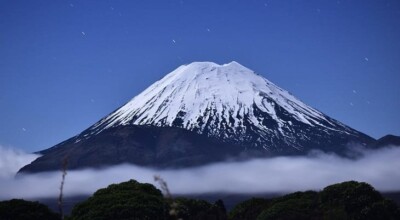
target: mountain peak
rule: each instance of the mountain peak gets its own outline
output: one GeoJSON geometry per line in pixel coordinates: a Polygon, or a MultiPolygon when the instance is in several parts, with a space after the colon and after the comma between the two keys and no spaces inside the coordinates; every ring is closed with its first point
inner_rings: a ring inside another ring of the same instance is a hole
{"type": "Polygon", "coordinates": [[[283,89],[238,63],[234,62],[220,65],[212,62],[195,62],[181,66],[153,84],[130,101],[78,135],[40,153],[44,155],[24,168],[20,172],[36,172],[59,168],[59,162],[69,155],[69,166],[73,169],[85,167],[96,167],[113,164],[128,163],[149,166],[178,166],[199,165],[234,158],[244,158],[258,156],[294,155],[305,154],[313,149],[344,154],[349,143],[371,146],[373,139],[329,117],[305,104],[283,89]]]}
{"type": "Polygon", "coordinates": [[[328,117],[300,101],[288,92],[280,88],[271,82],[235,61],[220,65],[213,62],[195,62],[181,66],[153,84],[122,107],[100,121],[90,128],[90,134],[96,134],[107,128],[123,125],[150,125],[162,127],[177,127],[208,136],[240,143],[249,142],[250,146],[258,145],[267,150],[271,150],[271,142],[281,142],[296,149],[303,148],[297,139],[307,139],[307,133],[313,129],[319,129],[323,134],[336,133],[351,135],[357,132],[328,117]]]}
{"type": "Polygon", "coordinates": [[[209,67],[224,68],[237,68],[250,70],[236,61],[232,61],[228,63],[222,64],[218,64],[214,62],[208,61],[196,61],[185,65],[183,65],[183,67],[192,68],[205,68],[209,67]]]}
{"type": "Polygon", "coordinates": [[[235,61],[231,61],[230,63],[224,64],[221,66],[232,66],[243,67],[246,68],[244,66],[239,63],[235,61]]]}
{"type": "MultiPolygon", "coordinates": [[[[187,75],[207,75],[207,80],[211,77],[216,77],[219,79],[226,77],[231,77],[234,75],[253,75],[255,72],[238,63],[234,61],[231,62],[226,64],[219,64],[212,62],[194,62],[182,67],[177,68],[174,72],[180,72],[187,75]]],[[[195,78],[197,77],[188,80],[201,80],[201,78],[195,78]]],[[[221,81],[221,83],[228,82],[226,81],[221,81]]],[[[239,76],[242,77],[244,76],[239,76]]]]}

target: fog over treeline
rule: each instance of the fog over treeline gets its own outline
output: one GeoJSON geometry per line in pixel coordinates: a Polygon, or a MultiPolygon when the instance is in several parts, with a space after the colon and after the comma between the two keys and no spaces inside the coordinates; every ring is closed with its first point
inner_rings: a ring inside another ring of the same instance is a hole
{"type": "MultiPolygon", "coordinates": [[[[167,182],[171,192],[177,194],[212,193],[216,192],[235,193],[285,193],[303,190],[319,190],[328,185],[335,183],[351,180],[361,181],[369,183],[381,192],[400,191],[400,147],[388,146],[377,150],[357,149],[358,158],[351,159],[316,151],[307,156],[286,156],[263,159],[256,159],[239,162],[222,162],[199,167],[173,170],[163,170],[140,167],[126,164],[100,169],[89,169],[68,171],[64,188],[64,196],[71,196],[83,194],[91,194],[97,190],[110,184],[134,179],[156,185],[154,181],[154,175],[160,176],[167,182]]],[[[54,197],[58,195],[61,178],[61,171],[26,175],[14,178],[15,173],[24,165],[29,163],[35,159],[37,155],[23,153],[9,148],[0,147],[0,199],[21,198],[29,199],[33,198],[54,197]]]]}

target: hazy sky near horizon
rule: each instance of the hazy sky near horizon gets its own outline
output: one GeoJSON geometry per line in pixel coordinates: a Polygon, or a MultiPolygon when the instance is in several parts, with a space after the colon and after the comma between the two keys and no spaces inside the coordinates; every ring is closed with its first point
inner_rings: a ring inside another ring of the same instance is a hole
{"type": "Polygon", "coordinates": [[[400,0],[341,0],[337,1],[297,0],[250,0],[157,1],[153,0],[139,1],[120,0],[116,1],[72,0],[60,1],[46,0],[26,1],[0,0],[0,145],[14,147],[30,152],[48,148],[82,131],[126,102],[157,80],[180,65],[196,61],[211,61],[222,64],[234,60],[262,75],[279,86],[289,91],[305,103],[350,126],[375,138],[388,134],[400,135],[400,19],[400,0]]]}

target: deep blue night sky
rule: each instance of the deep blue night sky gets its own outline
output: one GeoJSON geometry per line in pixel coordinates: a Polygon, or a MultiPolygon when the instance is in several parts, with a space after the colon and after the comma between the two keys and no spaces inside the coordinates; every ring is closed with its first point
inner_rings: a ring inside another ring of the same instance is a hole
{"type": "Polygon", "coordinates": [[[49,147],[77,134],[123,104],[151,84],[182,64],[198,61],[211,61],[222,64],[234,60],[264,76],[311,106],[344,123],[375,138],[391,133],[400,135],[400,15],[400,0],[353,0],[345,1],[295,0],[247,1],[243,0],[161,1],[150,0],[82,1],[41,0],[29,1],[0,0],[0,145],[18,148],[27,151],[36,151],[49,147]]]}

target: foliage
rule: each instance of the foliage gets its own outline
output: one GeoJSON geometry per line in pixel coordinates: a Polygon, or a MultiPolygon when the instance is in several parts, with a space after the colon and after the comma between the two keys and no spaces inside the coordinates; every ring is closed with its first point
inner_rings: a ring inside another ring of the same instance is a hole
{"type": "MultiPolygon", "coordinates": [[[[184,198],[173,199],[170,197],[164,198],[161,192],[152,185],[139,183],[134,180],[117,184],[113,184],[97,191],[87,200],[76,205],[73,209],[71,215],[68,219],[78,220],[85,219],[93,219],[97,220],[108,219],[118,220],[123,219],[163,219],[168,220],[183,219],[200,220],[204,219],[211,220],[246,220],[255,219],[259,220],[270,219],[288,220],[293,219],[327,219],[367,219],[400,219],[399,207],[393,202],[384,198],[370,185],[353,181],[336,184],[326,187],[320,192],[309,191],[292,193],[284,196],[272,199],[252,198],[237,205],[229,214],[228,219],[223,201],[219,200],[213,204],[203,200],[184,198]]],[[[9,201],[0,202],[0,220],[17,219],[41,219],[45,220],[60,219],[59,215],[52,212],[45,206],[39,203],[13,199],[9,201]]]]}
{"type": "Polygon", "coordinates": [[[143,184],[131,179],[130,181],[111,185],[106,188],[96,191],[92,197],[74,207],[71,213],[70,219],[78,220],[82,219],[98,219],[96,220],[107,219],[165,219],[167,215],[166,210],[166,204],[160,191],[150,184],[143,184]]]}
{"type": "Polygon", "coordinates": [[[311,191],[294,193],[278,198],[273,199],[269,201],[261,199],[253,199],[245,201],[237,205],[229,214],[229,219],[233,220],[240,219],[255,219],[259,220],[266,219],[280,219],[284,220],[293,219],[375,219],[400,219],[399,208],[394,202],[385,199],[369,184],[350,181],[329,186],[319,193],[311,191]]]}
{"type": "Polygon", "coordinates": [[[287,195],[277,199],[273,200],[268,208],[264,210],[258,215],[257,220],[272,219],[320,219],[320,214],[318,211],[318,193],[313,191],[308,191],[306,192],[298,192],[287,195]]]}
{"type": "Polygon", "coordinates": [[[121,219],[175,219],[176,216],[179,219],[198,219],[223,220],[227,219],[226,215],[226,211],[222,201],[217,201],[214,205],[203,200],[199,200],[183,198],[172,199],[163,197],[160,191],[150,184],[143,184],[139,183],[134,180],[117,184],[113,184],[104,189],[101,189],[95,192],[94,195],[87,200],[75,206],[69,219],[79,220],[82,219],[112,219],[116,220],[121,219]],[[172,216],[168,214],[172,209],[177,213],[172,216]]]}
{"type": "Polygon", "coordinates": [[[321,207],[325,214],[325,218],[330,219],[335,219],[338,217],[345,219],[399,219],[399,211],[396,205],[392,202],[383,198],[380,193],[367,183],[361,183],[352,181],[336,184],[327,187],[320,193],[321,203],[321,207]]]}
{"type": "Polygon", "coordinates": [[[252,220],[256,219],[259,214],[270,205],[270,200],[265,199],[261,198],[253,198],[248,200],[247,200],[235,206],[233,210],[229,213],[229,219],[234,220],[252,220]]]}
{"type": "Polygon", "coordinates": [[[178,219],[183,219],[200,220],[204,219],[211,220],[223,220],[227,219],[225,206],[221,200],[218,200],[215,204],[211,204],[206,201],[202,200],[183,198],[178,198],[173,200],[177,204],[176,209],[178,219]]]}
{"type": "Polygon", "coordinates": [[[59,215],[53,212],[46,206],[38,202],[27,201],[20,199],[11,199],[13,200],[4,201],[0,202],[0,219],[5,220],[33,220],[37,219],[44,220],[56,220],[61,219],[59,215]]]}

